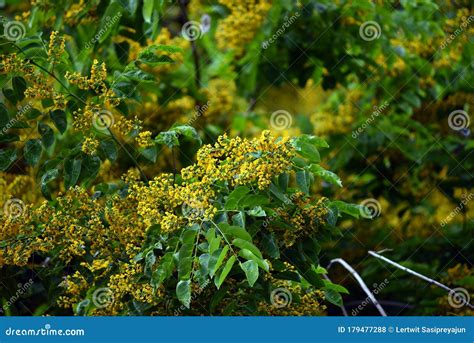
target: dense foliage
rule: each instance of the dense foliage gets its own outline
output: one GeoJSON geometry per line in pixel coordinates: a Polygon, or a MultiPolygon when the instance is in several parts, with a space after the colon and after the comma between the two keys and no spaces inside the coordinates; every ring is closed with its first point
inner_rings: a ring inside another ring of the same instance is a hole
{"type": "MultiPolygon", "coordinates": [[[[471,2],[413,1],[176,0],[92,0],[7,1],[2,13],[0,77],[0,203],[0,272],[2,313],[11,315],[325,315],[356,308],[366,297],[345,269],[324,269],[332,258],[342,257],[356,268],[390,314],[473,314],[467,306],[453,306],[446,292],[367,255],[368,250],[393,249],[384,254],[408,267],[471,295],[474,289],[472,272],[473,180],[472,139],[469,112],[474,104],[473,42],[474,16],[471,2]]],[[[372,313],[372,305],[363,308],[361,314],[372,313]]]]}

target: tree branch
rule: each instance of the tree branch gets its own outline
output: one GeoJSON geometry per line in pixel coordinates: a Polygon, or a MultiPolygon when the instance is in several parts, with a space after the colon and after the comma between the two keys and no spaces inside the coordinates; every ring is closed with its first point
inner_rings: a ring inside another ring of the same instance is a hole
{"type": "Polygon", "coordinates": [[[357,272],[344,260],[340,258],[338,258],[330,261],[329,266],[325,269],[329,269],[334,263],[338,263],[342,265],[345,269],[349,271],[359,284],[362,289],[367,295],[382,316],[387,316],[387,315],[383,308],[369,289],[363,280],[357,272]]]}
{"type": "MultiPolygon", "coordinates": [[[[410,269],[399,264],[373,251],[369,251],[368,253],[372,256],[384,261],[398,268],[427,282],[445,290],[450,294],[456,294],[456,291],[445,285],[439,282],[410,269]]],[[[468,302],[468,299],[462,299],[465,305],[474,310],[474,306],[468,302]]]]}

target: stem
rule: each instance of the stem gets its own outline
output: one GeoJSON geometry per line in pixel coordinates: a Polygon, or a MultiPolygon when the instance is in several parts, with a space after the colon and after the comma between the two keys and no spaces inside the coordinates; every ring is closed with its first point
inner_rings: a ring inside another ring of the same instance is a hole
{"type": "MultiPolygon", "coordinates": [[[[456,290],[452,289],[449,287],[439,282],[410,269],[399,264],[373,251],[369,251],[368,253],[372,256],[384,261],[398,268],[427,282],[445,290],[449,293],[452,294],[456,294],[456,290]]],[[[463,299],[464,301],[464,305],[468,306],[469,308],[474,309],[474,306],[468,302],[468,299],[463,299]]]]}
{"type": "Polygon", "coordinates": [[[359,284],[362,289],[367,295],[379,312],[382,316],[387,316],[387,315],[383,308],[369,289],[363,280],[357,272],[344,260],[340,258],[338,258],[330,261],[329,266],[325,269],[329,269],[332,265],[332,264],[337,263],[341,264],[345,269],[349,271],[359,284]]]}
{"type": "Polygon", "coordinates": [[[211,221],[211,222],[216,228],[219,232],[220,234],[224,239],[224,240],[229,247],[229,248],[232,253],[236,258],[239,263],[240,267],[242,265],[239,259],[238,255],[234,250],[232,246],[228,240],[227,239],[225,235],[214,221],[211,221]]]}

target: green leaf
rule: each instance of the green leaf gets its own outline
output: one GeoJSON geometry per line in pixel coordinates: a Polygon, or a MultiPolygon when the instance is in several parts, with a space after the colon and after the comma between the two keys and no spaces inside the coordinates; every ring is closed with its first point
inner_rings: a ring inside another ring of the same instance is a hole
{"type": "Polygon", "coordinates": [[[256,194],[258,195],[251,194],[244,197],[238,202],[238,207],[241,208],[253,208],[257,206],[265,205],[269,203],[269,199],[265,196],[256,194]]]}
{"type": "Polygon", "coordinates": [[[115,28],[119,25],[120,19],[122,15],[122,7],[119,3],[115,1],[111,1],[108,6],[103,15],[97,31],[95,35],[99,35],[99,43],[103,43],[114,31],[115,33],[115,28]]]}
{"type": "Polygon", "coordinates": [[[5,172],[16,159],[17,155],[15,149],[0,149],[0,170],[5,172]]]}
{"type": "Polygon", "coordinates": [[[280,251],[276,240],[274,232],[269,234],[262,234],[262,239],[261,243],[267,255],[273,258],[280,258],[280,251]]]}
{"type": "Polygon", "coordinates": [[[41,115],[42,115],[42,112],[35,108],[31,108],[25,112],[25,117],[30,120],[33,119],[35,119],[41,115]]]}
{"type": "Polygon", "coordinates": [[[339,307],[343,305],[343,303],[341,295],[336,291],[330,288],[324,287],[323,290],[324,290],[325,298],[326,300],[339,307]]]}
{"type": "Polygon", "coordinates": [[[51,146],[54,142],[54,133],[52,129],[46,124],[41,122],[39,122],[38,127],[38,131],[41,136],[41,140],[44,147],[47,148],[51,146]]]}
{"type": "Polygon", "coordinates": [[[64,111],[60,110],[56,110],[54,111],[50,111],[50,116],[54,123],[56,127],[60,132],[61,134],[64,133],[67,128],[67,119],[66,114],[64,111]]]}
{"type": "Polygon", "coordinates": [[[107,158],[111,161],[115,161],[118,157],[118,153],[117,148],[115,144],[112,140],[103,140],[100,142],[100,146],[101,150],[107,158]]]}
{"type": "Polygon", "coordinates": [[[296,172],[296,181],[298,186],[302,192],[309,195],[310,185],[310,173],[309,173],[305,170],[300,170],[296,172]]]}
{"type": "Polygon", "coordinates": [[[232,226],[226,223],[220,223],[218,226],[225,235],[225,237],[229,239],[232,238],[239,238],[247,241],[252,242],[252,236],[242,227],[236,226],[232,226]]]}
{"type": "Polygon", "coordinates": [[[190,308],[191,296],[191,281],[189,280],[183,280],[179,281],[176,287],[176,294],[178,299],[186,308],[190,308]]]}
{"type": "Polygon", "coordinates": [[[80,182],[85,182],[85,183],[93,181],[97,175],[100,169],[100,160],[98,156],[92,156],[88,155],[83,158],[82,163],[80,179],[83,180],[80,182]]]}
{"type": "Polygon", "coordinates": [[[19,76],[17,76],[12,78],[12,82],[13,90],[15,94],[15,97],[20,101],[24,99],[25,98],[24,93],[27,87],[27,86],[26,82],[24,78],[19,76]]]}
{"type": "Polygon", "coordinates": [[[225,279],[230,272],[236,260],[236,258],[233,254],[227,261],[218,278],[216,282],[215,280],[215,283],[218,289],[219,289],[222,284],[225,280],[225,279]]]}
{"type": "Polygon", "coordinates": [[[65,189],[67,190],[71,187],[75,186],[79,178],[81,170],[82,162],[81,160],[77,159],[66,159],[64,165],[64,181],[65,189]]]}
{"type": "Polygon", "coordinates": [[[216,236],[215,233],[215,229],[213,228],[209,230],[206,236],[209,244],[208,250],[210,255],[219,248],[221,242],[221,238],[216,236]]]}
{"type": "Polygon", "coordinates": [[[19,136],[15,134],[0,134],[0,143],[7,143],[12,142],[19,141],[19,136]]]}
{"type": "Polygon", "coordinates": [[[363,210],[360,205],[347,203],[342,201],[332,201],[331,204],[335,206],[339,211],[340,212],[345,213],[355,218],[359,218],[363,210]]]}
{"type": "Polygon", "coordinates": [[[243,186],[239,186],[232,191],[227,198],[225,205],[225,209],[228,210],[236,209],[237,207],[238,202],[246,196],[250,191],[249,187],[243,186]]]}
{"type": "Polygon", "coordinates": [[[173,272],[174,263],[173,257],[173,253],[169,252],[162,256],[159,262],[159,265],[152,275],[152,286],[156,288],[158,288],[163,282],[165,280],[171,276],[173,272]]]}
{"type": "Polygon", "coordinates": [[[0,128],[4,129],[7,125],[8,124],[10,119],[9,118],[8,110],[7,109],[3,103],[0,103],[0,128]]]}
{"type": "Polygon", "coordinates": [[[32,166],[36,166],[39,162],[42,150],[42,146],[40,141],[39,139],[36,139],[32,140],[28,140],[25,145],[24,150],[24,155],[26,160],[28,164],[32,166]]]}
{"type": "Polygon", "coordinates": [[[212,253],[211,256],[209,260],[209,266],[210,276],[213,277],[222,264],[229,250],[229,248],[226,244],[223,249],[219,249],[217,250],[212,253]]]}
{"type": "Polygon", "coordinates": [[[59,174],[59,170],[57,169],[51,169],[46,172],[46,174],[45,172],[41,178],[41,184],[40,182],[41,187],[41,191],[45,198],[50,199],[51,199],[51,195],[49,190],[47,186],[47,184],[57,178],[59,174]]]}
{"type": "Polygon", "coordinates": [[[327,280],[323,280],[325,284],[325,288],[334,290],[335,291],[339,293],[349,294],[349,291],[344,287],[340,285],[332,283],[332,282],[327,280]]]}
{"type": "Polygon", "coordinates": [[[202,143],[201,139],[199,135],[196,130],[192,127],[187,125],[179,125],[181,126],[176,126],[172,128],[172,129],[168,131],[162,132],[155,137],[155,142],[159,144],[164,144],[171,148],[175,146],[179,146],[179,137],[183,136],[189,138],[196,140],[200,144],[202,143]]]}
{"type": "Polygon", "coordinates": [[[253,254],[250,250],[246,249],[241,249],[239,252],[239,256],[240,256],[248,260],[252,260],[256,262],[261,268],[268,272],[269,270],[269,266],[267,262],[262,258],[260,258],[253,254]]]}
{"type": "Polygon", "coordinates": [[[314,267],[315,272],[319,274],[327,274],[327,270],[323,267],[319,265],[315,268],[314,267]]]}
{"type": "Polygon", "coordinates": [[[241,238],[237,238],[232,241],[232,244],[240,248],[241,249],[246,249],[250,251],[259,258],[262,259],[263,257],[259,249],[252,243],[246,240],[240,239],[241,238]]]}
{"type": "Polygon", "coordinates": [[[154,0],[144,0],[143,5],[142,13],[144,21],[149,24],[151,23],[151,19],[154,7],[154,0]]]}
{"type": "Polygon", "coordinates": [[[252,287],[255,283],[257,280],[259,275],[258,266],[256,262],[252,260],[249,260],[245,262],[240,264],[241,268],[243,269],[245,273],[250,286],[252,287]]]}
{"type": "Polygon", "coordinates": [[[324,140],[318,137],[309,135],[303,135],[296,138],[291,142],[295,150],[302,156],[307,159],[311,162],[316,163],[320,163],[320,156],[319,152],[317,148],[322,147],[326,148],[328,145],[324,140]]]}
{"type": "Polygon", "coordinates": [[[342,182],[338,176],[334,173],[325,169],[319,165],[313,164],[312,164],[309,169],[311,172],[320,177],[327,182],[338,185],[340,187],[342,187],[342,182]]]}
{"type": "Polygon", "coordinates": [[[138,61],[151,66],[155,66],[173,63],[176,62],[172,58],[167,55],[159,54],[156,52],[161,50],[168,52],[175,52],[183,50],[177,47],[161,45],[152,45],[147,47],[139,53],[138,57],[138,61]]]}

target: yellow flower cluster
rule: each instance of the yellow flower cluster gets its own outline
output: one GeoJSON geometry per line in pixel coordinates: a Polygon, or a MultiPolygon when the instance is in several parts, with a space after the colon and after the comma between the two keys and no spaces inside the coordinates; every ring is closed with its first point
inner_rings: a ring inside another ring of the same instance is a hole
{"type": "MultiPolygon", "coordinates": [[[[270,276],[269,280],[273,286],[278,288],[280,292],[271,293],[274,295],[270,302],[260,302],[258,305],[258,311],[271,316],[320,316],[325,314],[326,306],[320,303],[325,299],[323,291],[317,290],[304,289],[300,284],[289,281],[280,280],[270,276]]],[[[287,270],[294,270],[294,266],[287,270]]],[[[288,262],[284,264],[288,267],[288,262]]]]}
{"type": "Polygon", "coordinates": [[[253,39],[256,33],[264,21],[267,14],[271,7],[271,1],[265,0],[219,0],[219,3],[225,6],[230,10],[230,14],[224,19],[220,21],[216,33],[217,44],[220,49],[230,49],[234,50],[237,57],[243,54],[245,45],[253,39]]]}
{"type": "Polygon", "coordinates": [[[92,64],[90,73],[90,77],[84,76],[77,72],[71,73],[67,71],[65,76],[69,83],[75,85],[79,88],[85,90],[92,90],[99,95],[99,98],[104,100],[105,105],[116,106],[120,103],[120,99],[116,97],[115,93],[110,89],[106,85],[105,81],[107,77],[107,72],[105,63],[100,64],[98,60],[95,59],[92,64]]]}
{"type": "Polygon", "coordinates": [[[274,139],[267,130],[260,137],[250,140],[238,138],[228,139],[225,135],[220,137],[214,146],[208,145],[201,148],[197,154],[197,163],[181,170],[182,183],[177,184],[173,175],[164,173],[146,185],[141,182],[131,182],[129,198],[137,203],[137,212],[142,218],[145,225],[160,224],[162,232],[172,232],[178,230],[188,223],[212,218],[217,210],[213,205],[216,194],[213,186],[218,182],[222,182],[231,187],[241,185],[256,185],[261,189],[268,187],[273,177],[282,173],[289,169],[293,152],[287,139],[274,139]]]}
{"type": "Polygon", "coordinates": [[[465,280],[470,276],[472,276],[474,271],[472,267],[462,264],[458,264],[453,267],[448,269],[445,276],[441,280],[442,283],[452,288],[456,288],[460,286],[465,290],[461,291],[463,295],[469,295],[465,297],[460,296],[460,299],[451,299],[455,297],[448,295],[444,295],[438,298],[438,302],[440,306],[438,315],[474,316],[474,310],[473,310],[467,306],[462,306],[456,307],[452,306],[452,302],[461,304],[461,300],[466,299],[472,303],[472,299],[474,295],[474,288],[470,282],[460,283],[460,281],[465,280]]]}
{"type": "Polygon", "coordinates": [[[190,180],[196,178],[207,184],[211,184],[217,181],[221,181],[233,186],[252,184],[256,183],[259,189],[264,189],[269,186],[273,177],[286,171],[290,168],[291,158],[294,154],[292,147],[290,146],[288,137],[282,138],[274,138],[268,130],[267,130],[262,133],[260,137],[249,140],[238,137],[230,139],[225,135],[219,137],[214,146],[208,145],[202,147],[197,154],[197,163],[182,170],[182,175],[185,180],[190,180]]]}
{"type": "Polygon", "coordinates": [[[136,139],[139,146],[143,148],[146,148],[154,145],[154,143],[152,139],[152,132],[148,131],[144,131],[140,133],[139,134],[136,139]]]}
{"type": "MultiPolygon", "coordinates": [[[[296,241],[298,239],[311,236],[321,227],[325,224],[328,213],[328,210],[325,205],[327,198],[322,197],[316,202],[312,201],[312,199],[301,192],[291,195],[292,202],[295,206],[295,209],[290,211],[286,207],[279,210],[278,213],[285,221],[291,225],[292,229],[284,229],[283,235],[285,245],[289,247],[293,245],[296,241]]],[[[278,231],[280,229],[271,225],[268,229],[278,231]]]]}
{"type": "Polygon", "coordinates": [[[119,272],[111,276],[107,286],[110,293],[107,306],[99,310],[94,314],[117,315],[121,310],[125,309],[125,303],[122,299],[128,295],[129,295],[136,300],[143,303],[153,304],[157,304],[162,297],[163,293],[159,289],[156,293],[149,284],[142,284],[138,283],[138,280],[143,273],[143,268],[141,265],[134,263],[124,263],[120,265],[119,272]]]}
{"type": "Polygon", "coordinates": [[[44,248],[50,250],[56,247],[62,248],[59,252],[59,257],[67,262],[76,257],[84,256],[86,253],[86,249],[90,249],[90,253],[106,255],[109,249],[106,239],[107,235],[107,230],[103,223],[97,210],[100,206],[97,200],[91,198],[87,191],[77,186],[70,190],[63,196],[59,195],[54,206],[46,202],[34,211],[35,218],[42,228],[41,236],[38,237],[44,248]]]}
{"type": "Polygon", "coordinates": [[[81,150],[85,153],[89,155],[94,155],[96,152],[99,145],[99,141],[97,139],[90,137],[86,137],[83,142],[81,148],[81,150]]]}
{"type": "Polygon", "coordinates": [[[43,75],[36,71],[34,65],[25,59],[19,56],[15,53],[10,54],[6,54],[2,56],[2,60],[0,66],[0,73],[9,73],[21,75],[26,80],[29,85],[23,94],[27,97],[42,99],[51,98],[58,92],[55,92],[52,86],[48,85],[47,79],[43,75]]]}
{"type": "Polygon", "coordinates": [[[66,276],[63,282],[59,286],[64,288],[64,295],[62,295],[58,298],[57,302],[60,307],[67,308],[72,308],[72,306],[78,303],[82,300],[82,294],[90,287],[89,283],[83,275],[79,271],[75,271],[74,274],[66,276]]]}
{"type": "Polygon", "coordinates": [[[50,34],[50,39],[48,51],[48,61],[53,64],[57,64],[61,58],[64,52],[65,46],[65,39],[64,37],[59,35],[57,31],[52,31],[51,36],[50,34]]]}

